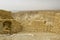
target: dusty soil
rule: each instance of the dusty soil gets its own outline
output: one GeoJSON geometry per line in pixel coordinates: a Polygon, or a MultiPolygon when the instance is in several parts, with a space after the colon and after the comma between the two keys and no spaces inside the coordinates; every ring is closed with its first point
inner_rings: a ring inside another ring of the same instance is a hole
{"type": "Polygon", "coordinates": [[[60,40],[60,35],[59,34],[51,33],[46,33],[40,32],[42,33],[19,33],[11,35],[0,35],[0,40],[60,40]]]}

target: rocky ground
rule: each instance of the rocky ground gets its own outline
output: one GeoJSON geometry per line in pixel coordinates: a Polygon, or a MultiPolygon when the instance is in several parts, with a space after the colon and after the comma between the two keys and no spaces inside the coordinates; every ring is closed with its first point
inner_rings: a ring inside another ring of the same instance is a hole
{"type": "Polygon", "coordinates": [[[60,35],[59,34],[51,33],[46,33],[40,32],[42,33],[19,33],[11,35],[0,35],[0,40],[60,40],[60,35]]]}

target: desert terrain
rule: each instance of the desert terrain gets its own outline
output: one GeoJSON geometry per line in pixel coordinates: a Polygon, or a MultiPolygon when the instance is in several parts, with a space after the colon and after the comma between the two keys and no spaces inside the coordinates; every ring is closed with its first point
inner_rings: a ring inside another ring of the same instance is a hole
{"type": "Polygon", "coordinates": [[[0,13],[0,39],[3,40],[60,40],[60,10],[41,10],[27,11],[21,11],[15,12],[5,11],[1,10],[0,13]],[[4,29],[3,25],[5,21],[8,21],[12,23],[12,25],[9,25],[12,27],[10,29],[12,30],[8,31],[10,30],[6,31],[5,32],[6,28],[5,30],[6,26],[5,27],[4,29]],[[6,15],[6,13],[7,13],[7,14],[6,15]]]}

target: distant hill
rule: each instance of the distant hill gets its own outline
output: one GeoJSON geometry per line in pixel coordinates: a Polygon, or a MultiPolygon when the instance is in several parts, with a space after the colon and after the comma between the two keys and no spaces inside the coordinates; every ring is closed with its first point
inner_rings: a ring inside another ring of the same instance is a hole
{"type": "Polygon", "coordinates": [[[3,19],[12,19],[13,18],[11,14],[12,14],[12,12],[4,10],[0,10],[0,17],[3,19]]]}

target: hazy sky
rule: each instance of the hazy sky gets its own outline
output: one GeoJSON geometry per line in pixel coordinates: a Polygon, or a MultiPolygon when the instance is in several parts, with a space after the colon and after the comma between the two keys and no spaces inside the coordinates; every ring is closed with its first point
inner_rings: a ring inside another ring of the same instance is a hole
{"type": "Polygon", "coordinates": [[[0,9],[13,10],[11,11],[18,10],[40,10],[51,9],[49,10],[54,9],[60,9],[60,0],[0,0],[0,9]]]}

